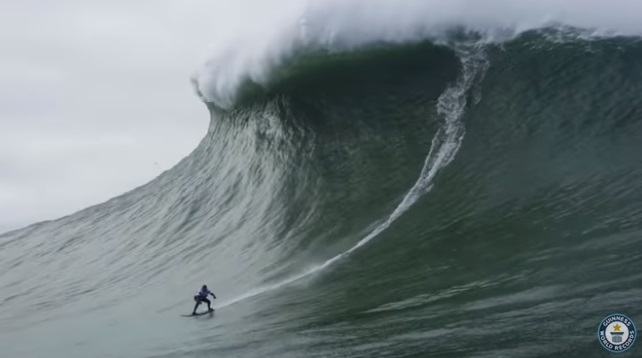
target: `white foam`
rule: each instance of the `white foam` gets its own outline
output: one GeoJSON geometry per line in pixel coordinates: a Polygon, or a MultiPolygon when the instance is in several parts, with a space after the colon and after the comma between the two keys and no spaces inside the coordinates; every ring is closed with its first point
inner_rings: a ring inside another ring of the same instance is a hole
{"type": "Polygon", "coordinates": [[[377,42],[405,42],[428,38],[439,38],[455,26],[482,33],[490,41],[504,41],[524,31],[555,25],[562,25],[588,29],[600,34],[642,35],[642,2],[635,0],[603,1],[593,0],[447,0],[280,0],[268,2],[256,0],[239,0],[223,6],[219,3],[215,6],[206,1],[192,0],[192,5],[201,7],[202,25],[199,30],[211,39],[211,52],[205,64],[194,76],[199,91],[206,100],[225,108],[233,103],[240,84],[247,79],[259,84],[265,83],[273,69],[281,64],[301,48],[318,47],[333,50],[346,50],[377,42]]]}

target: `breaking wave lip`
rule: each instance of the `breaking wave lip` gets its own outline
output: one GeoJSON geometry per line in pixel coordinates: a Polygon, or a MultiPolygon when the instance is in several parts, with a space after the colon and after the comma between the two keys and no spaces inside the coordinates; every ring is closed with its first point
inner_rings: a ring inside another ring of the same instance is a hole
{"type": "MultiPolygon", "coordinates": [[[[642,22],[637,21],[642,14],[642,4],[636,1],[624,0],[616,4],[594,0],[570,0],[563,2],[548,0],[529,1],[493,0],[482,1],[454,0],[448,2],[433,0],[400,0],[396,1],[374,0],[326,0],[322,1],[309,1],[302,5],[298,2],[279,4],[284,7],[283,16],[262,22],[265,26],[250,34],[232,39],[229,46],[220,48],[191,76],[194,89],[204,102],[226,110],[234,107],[240,92],[246,86],[263,87],[270,81],[275,70],[293,61],[303,54],[320,51],[333,52],[352,51],[379,44],[402,44],[430,41],[436,44],[449,44],[459,41],[462,33],[474,34],[486,42],[497,43],[509,41],[526,32],[537,30],[554,29],[573,34],[565,39],[611,36],[637,36],[642,34],[642,22]]],[[[551,36],[550,40],[559,41],[561,37],[551,36]]]]}
{"type": "MultiPolygon", "coordinates": [[[[456,81],[444,91],[437,101],[437,112],[443,118],[443,123],[433,138],[430,149],[418,178],[414,184],[407,192],[401,201],[389,216],[355,244],[347,250],[332,257],[321,264],[315,265],[300,273],[278,282],[269,285],[258,287],[244,294],[222,303],[216,307],[229,306],[244,300],[291,284],[313,274],[321,271],[331,266],[352,253],[372,240],[385,230],[404,213],[411,208],[418,199],[431,190],[433,180],[437,174],[453,160],[463,140],[465,131],[462,119],[468,100],[468,92],[478,83],[482,81],[489,65],[483,50],[478,43],[469,44],[458,49],[462,68],[461,72],[456,81]]],[[[475,105],[482,97],[476,96],[473,100],[475,105]]]]}

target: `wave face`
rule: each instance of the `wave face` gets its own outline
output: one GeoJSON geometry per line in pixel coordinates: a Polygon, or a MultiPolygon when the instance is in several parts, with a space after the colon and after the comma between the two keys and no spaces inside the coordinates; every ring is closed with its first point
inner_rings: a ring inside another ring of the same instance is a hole
{"type": "Polygon", "coordinates": [[[101,357],[171,357],[224,356],[339,357],[404,356],[473,357],[600,356],[603,352],[594,334],[598,324],[608,313],[619,312],[642,322],[642,170],[639,157],[642,150],[642,44],[637,37],[586,37],[573,30],[545,29],[522,32],[501,43],[485,41],[481,32],[451,32],[448,41],[427,40],[372,44],[342,51],[311,50],[273,69],[267,83],[243,82],[231,109],[211,100],[212,123],[206,136],[190,156],[152,182],[105,203],[51,222],[44,222],[0,236],[0,343],[6,356],[101,357]],[[189,319],[178,317],[192,309],[191,296],[205,282],[217,295],[215,318],[189,319]]]}

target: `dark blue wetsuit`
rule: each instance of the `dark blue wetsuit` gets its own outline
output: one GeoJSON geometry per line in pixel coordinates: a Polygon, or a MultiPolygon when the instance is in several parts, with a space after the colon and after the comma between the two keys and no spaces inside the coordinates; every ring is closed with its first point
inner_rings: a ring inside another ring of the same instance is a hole
{"type": "Polygon", "coordinates": [[[196,310],[200,304],[202,302],[207,303],[208,307],[208,310],[211,311],[211,301],[207,298],[209,294],[210,295],[215,299],[216,297],[207,287],[205,284],[199,291],[195,297],[194,295],[194,299],[196,302],[196,304],[193,311],[193,314],[196,314],[196,310]]]}

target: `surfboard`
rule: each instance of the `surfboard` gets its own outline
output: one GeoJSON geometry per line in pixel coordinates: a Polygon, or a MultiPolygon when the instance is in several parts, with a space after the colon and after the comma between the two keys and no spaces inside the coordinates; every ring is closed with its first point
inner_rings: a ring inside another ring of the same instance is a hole
{"type": "Polygon", "coordinates": [[[212,314],[214,311],[214,309],[209,310],[211,311],[200,312],[195,314],[183,315],[180,316],[184,317],[193,317],[205,315],[212,314]]]}

